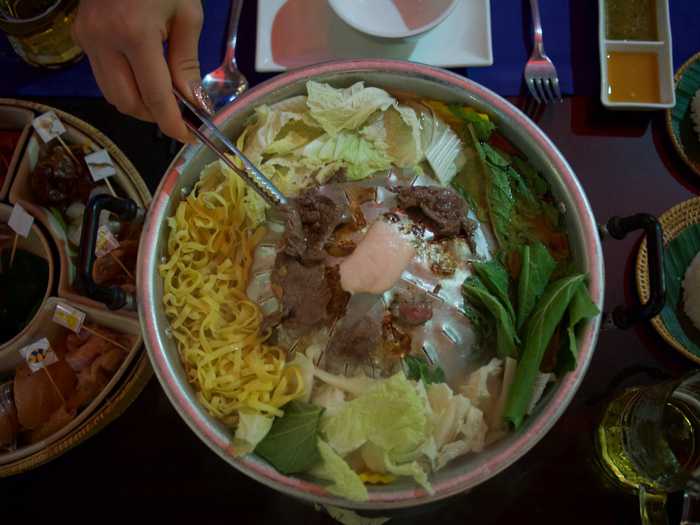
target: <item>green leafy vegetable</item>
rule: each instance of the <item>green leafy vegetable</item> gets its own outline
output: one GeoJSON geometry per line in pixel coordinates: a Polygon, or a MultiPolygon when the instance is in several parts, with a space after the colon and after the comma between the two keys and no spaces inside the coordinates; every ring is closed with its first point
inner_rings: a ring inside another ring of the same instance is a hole
{"type": "Polygon", "coordinates": [[[421,126],[415,111],[408,107],[397,105],[388,109],[370,120],[365,127],[360,130],[360,135],[365,139],[371,142],[376,146],[386,152],[396,166],[403,167],[413,167],[423,160],[424,156],[421,130],[421,126]]]}
{"type": "Polygon", "coordinates": [[[306,105],[306,97],[300,96],[284,100],[271,106],[264,105],[258,106],[255,110],[255,117],[254,122],[244,133],[243,139],[239,138],[244,154],[255,164],[260,163],[264,152],[270,148],[286,126],[295,121],[301,122],[308,113],[306,105]]]}
{"type": "Polygon", "coordinates": [[[403,358],[407,370],[406,375],[408,379],[417,380],[415,381],[422,380],[425,385],[428,385],[434,383],[443,383],[446,381],[444,371],[438,366],[433,368],[425,360],[410,355],[403,358]]]}
{"type": "Polygon", "coordinates": [[[238,425],[234,436],[233,447],[237,457],[247,454],[253,451],[269,432],[273,424],[274,417],[265,415],[240,412],[238,425]]]}
{"type": "Polygon", "coordinates": [[[471,125],[467,125],[465,131],[462,135],[464,147],[465,164],[452,181],[452,186],[465,196],[466,200],[482,222],[488,221],[488,188],[490,184],[490,172],[485,160],[483,149],[477,140],[475,132],[471,125]]]}
{"type": "Polygon", "coordinates": [[[334,88],[328,84],[308,81],[306,85],[308,94],[307,104],[311,115],[331,137],[344,130],[352,131],[360,128],[375,111],[385,111],[396,103],[395,99],[384,90],[374,87],[365,87],[363,82],[358,82],[347,88],[342,89],[334,88]]]}
{"type": "Polygon", "coordinates": [[[514,221],[515,201],[507,171],[506,171],[495,165],[489,164],[491,168],[491,179],[487,189],[488,209],[489,216],[492,229],[500,247],[505,249],[516,241],[515,237],[517,233],[516,226],[517,223],[514,221]]]}
{"type": "Polygon", "coordinates": [[[404,476],[413,477],[416,482],[424,488],[425,488],[428,493],[433,494],[434,490],[428,480],[428,477],[425,471],[419,464],[417,461],[408,462],[401,465],[394,464],[388,454],[385,453],[384,460],[387,471],[392,474],[399,476],[404,476]]]}
{"type": "Polygon", "coordinates": [[[523,178],[526,182],[528,186],[535,195],[540,198],[544,197],[549,191],[549,185],[546,181],[529,162],[517,156],[512,158],[512,163],[514,168],[523,178]]]}
{"type": "Polygon", "coordinates": [[[317,445],[318,430],[323,409],[314,405],[297,401],[293,401],[285,406],[285,412],[284,416],[275,420],[267,436],[255,447],[255,452],[283,474],[291,474],[306,471],[319,461],[320,457],[317,445]]]}
{"type": "Polygon", "coordinates": [[[500,301],[490,293],[479,279],[473,276],[467,279],[462,287],[466,298],[472,302],[480,305],[488,311],[495,318],[496,326],[497,355],[502,358],[507,357],[515,357],[517,353],[517,344],[519,340],[515,331],[513,319],[506,308],[502,305],[500,301]]]}
{"type": "Polygon", "coordinates": [[[320,167],[334,161],[342,162],[347,168],[346,176],[350,180],[360,180],[375,172],[389,168],[391,164],[391,160],[385,152],[357,134],[343,131],[333,136],[323,135],[304,146],[299,152],[301,157],[314,162],[320,167]]]}
{"type": "Polygon", "coordinates": [[[589,295],[585,283],[582,282],[575,293],[568,310],[567,343],[558,355],[557,368],[559,372],[567,372],[575,369],[578,355],[578,348],[575,331],[579,323],[586,319],[594,317],[600,313],[598,307],[594,304],[589,295]]]}
{"type": "Polygon", "coordinates": [[[424,403],[413,384],[409,382],[403,373],[399,373],[381,382],[367,392],[343,404],[335,414],[325,414],[321,422],[321,434],[336,452],[343,456],[358,449],[367,442],[373,443],[391,455],[399,455],[415,450],[427,439],[429,428],[424,403]]]}
{"type": "Polygon", "coordinates": [[[493,166],[502,168],[506,168],[510,166],[511,162],[509,156],[503,152],[493,147],[488,144],[481,144],[484,151],[486,161],[493,166]]]}
{"type": "Polygon", "coordinates": [[[334,451],[332,447],[321,439],[317,440],[317,449],[320,454],[321,462],[310,471],[312,475],[325,480],[331,481],[333,484],[328,487],[328,491],[338,496],[346,498],[350,500],[359,502],[368,500],[368,493],[364,484],[359,476],[347,463],[343,458],[334,451]]]}
{"type": "Polygon", "coordinates": [[[510,299],[509,288],[509,277],[504,267],[497,260],[493,260],[488,262],[474,262],[473,267],[476,273],[482,282],[491,293],[499,299],[510,315],[512,320],[515,321],[515,313],[510,299]]]}
{"type": "Polygon", "coordinates": [[[469,107],[455,104],[448,105],[448,107],[452,114],[461,120],[467,125],[472,125],[478,139],[482,141],[487,141],[496,127],[487,116],[481,114],[469,107]]]}
{"type": "Polygon", "coordinates": [[[504,252],[509,252],[524,244],[539,241],[545,244],[556,260],[566,260],[569,256],[567,236],[561,231],[560,222],[561,214],[551,202],[551,198],[548,193],[549,187],[529,163],[517,157],[512,157],[488,144],[480,144],[483,156],[476,157],[474,143],[469,141],[469,132],[464,137],[467,148],[467,167],[455,178],[454,185],[462,189],[472,197],[477,206],[477,215],[481,221],[488,221],[500,248],[504,252]],[[479,158],[484,167],[479,167],[477,163],[479,158]],[[515,167],[525,171],[520,173],[515,167]]]}
{"type": "Polygon", "coordinates": [[[507,421],[511,422],[516,429],[520,427],[531,400],[541,361],[550,340],[574,296],[584,281],[585,275],[577,274],[552,283],[547,288],[534,313],[525,326],[525,334],[524,345],[507,401],[504,416],[507,421]]]}
{"type": "Polygon", "coordinates": [[[518,284],[518,300],[517,327],[519,331],[528,318],[545,289],[554,270],[556,263],[549,253],[545,246],[536,241],[532,246],[526,245],[521,248],[521,269],[518,284]]]}

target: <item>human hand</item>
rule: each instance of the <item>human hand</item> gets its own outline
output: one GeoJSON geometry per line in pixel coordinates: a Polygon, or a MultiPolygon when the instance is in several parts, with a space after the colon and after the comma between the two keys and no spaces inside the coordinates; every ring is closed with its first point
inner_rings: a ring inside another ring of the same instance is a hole
{"type": "Polygon", "coordinates": [[[203,21],[202,0],[81,0],[77,16],[73,26],[74,39],[87,55],[98,84],[106,99],[121,112],[140,119],[157,123],[163,133],[183,142],[189,142],[193,139],[185,125],[172,90],[173,85],[186,96],[191,97],[193,85],[201,80],[198,58],[198,42],[203,21]],[[167,62],[163,49],[163,42],[167,42],[167,62]]]}

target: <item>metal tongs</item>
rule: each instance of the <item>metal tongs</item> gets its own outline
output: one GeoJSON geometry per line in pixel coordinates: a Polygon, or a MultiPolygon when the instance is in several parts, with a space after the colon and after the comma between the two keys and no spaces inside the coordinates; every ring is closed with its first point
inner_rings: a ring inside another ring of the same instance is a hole
{"type": "Polygon", "coordinates": [[[288,200],[279,189],[265,176],[253,164],[217,127],[211,120],[213,113],[213,107],[208,96],[202,87],[194,88],[194,94],[198,105],[193,104],[182,95],[177,89],[173,88],[174,95],[181,105],[183,119],[187,127],[200,141],[217,155],[219,159],[237,174],[269,204],[275,207],[287,206],[288,200]],[[232,154],[240,160],[244,167],[243,170],[234,163],[227,153],[232,154]],[[223,147],[218,146],[215,140],[221,143],[223,147]],[[204,125],[204,129],[200,129],[202,124],[204,125]]]}

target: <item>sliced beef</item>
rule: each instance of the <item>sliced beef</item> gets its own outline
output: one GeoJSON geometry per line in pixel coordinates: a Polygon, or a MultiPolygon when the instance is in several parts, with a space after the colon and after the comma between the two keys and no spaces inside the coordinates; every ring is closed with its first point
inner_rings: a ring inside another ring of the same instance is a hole
{"type": "Polygon", "coordinates": [[[373,316],[367,315],[350,324],[344,323],[338,328],[329,342],[328,349],[329,356],[333,359],[340,359],[350,360],[360,363],[369,359],[372,353],[376,351],[380,344],[382,339],[382,329],[381,320],[373,316]]]}
{"type": "Polygon", "coordinates": [[[467,218],[468,208],[466,202],[453,189],[431,186],[403,186],[392,188],[397,195],[398,207],[405,210],[419,209],[430,222],[431,228],[437,237],[453,237],[463,232],[471,239],[477,223],[467,218]]]}
{"type": "Polygon", "coordinates": [[[425,294],[412,294],[410,295],[397,295],[391,305],[390,310],[392,318],[397,324],[410,327],[418,326],[423,324],[432,319],[433,312],[431,302],[425,294]]]}
{"type": "Polygon", "coordinates": [[[327,308],[332,296],[325,274],[325,267],[320,264],[305,266],[299,260],[284,253],[280,253],[277,257],[272,278],[273,284],[281,291],[282,313],[283,322],[289,327],[303,332],[325,320],[327,316],[327,308]]]}
{"type": "Polygon", "coordinates": [[[312,264],[323,261],[325,257],[324,246],[336,228],[343,220],[344,210],[330,198],[319,193],[318,188],[304,190],[291,204],[286,224],[284,253],[298,259],[305,264],[312,264]]]}
{"type": "Polygon", "coordinates": [[[325,278],[331,293],[331,297],[327,307],[327,313],[331,319],[336,319],[342,317],[345,313],[348,302],[351,294],[342,289],[340,278],[339,265],[334,266],[327,266],[325,269],[325,278]]]}
{"type": "Polygon", "coordinates": [[[289,205],[285,211],[285,221],[284,244],[283,252],[289,256],[301,260],[307,251],[307,242],[306,233],[303,228],[299,211],[294,205],[289,205]]]}

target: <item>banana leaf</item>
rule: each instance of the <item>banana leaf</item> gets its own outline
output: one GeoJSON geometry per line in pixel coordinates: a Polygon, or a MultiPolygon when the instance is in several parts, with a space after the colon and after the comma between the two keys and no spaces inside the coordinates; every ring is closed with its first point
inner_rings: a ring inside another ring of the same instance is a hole
{"type": "Polygon", "coordinates": [[[696,254],[700,253],[700,224],[695,224],[683,230],[676,238],[669,242],[664,255],[664,271],[666,275],[667,287],[666,304],[660,315],[663,323],[676,340],[682,344],[689,352],[700,357],[700,331],[695,328],[684,313],[683,294],[682,284],[688,267],[696,254]]]}

